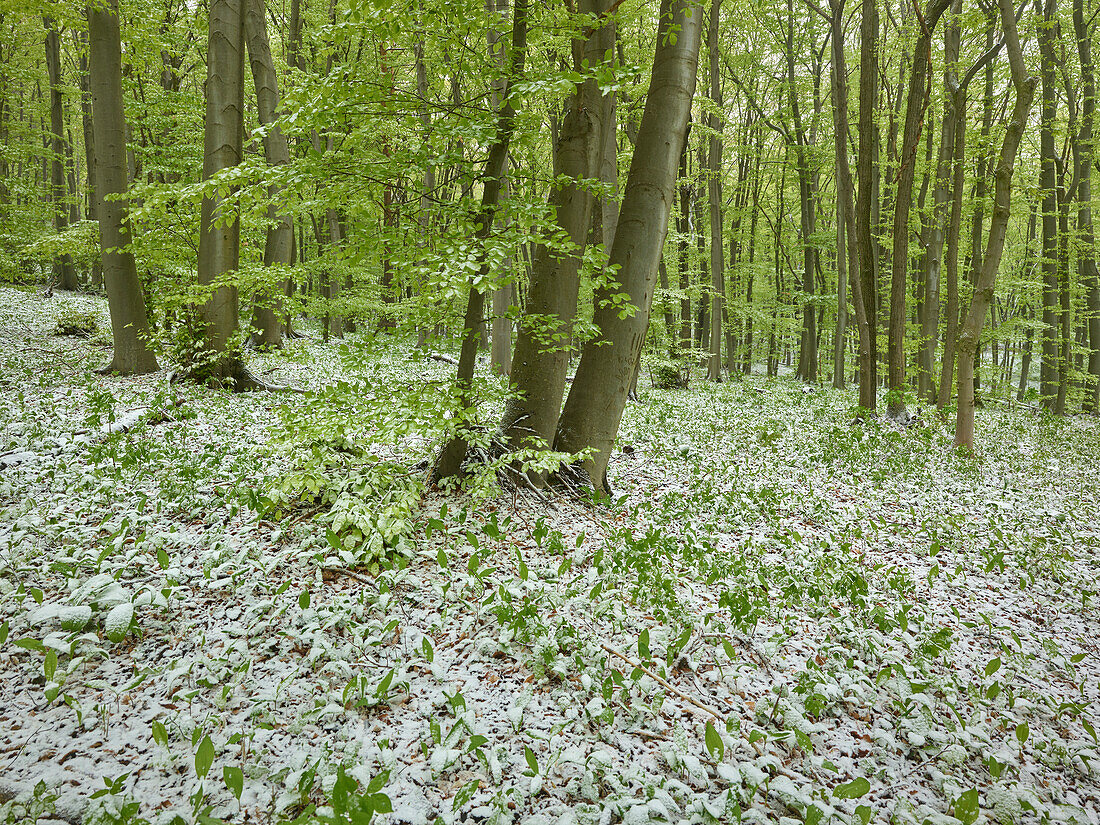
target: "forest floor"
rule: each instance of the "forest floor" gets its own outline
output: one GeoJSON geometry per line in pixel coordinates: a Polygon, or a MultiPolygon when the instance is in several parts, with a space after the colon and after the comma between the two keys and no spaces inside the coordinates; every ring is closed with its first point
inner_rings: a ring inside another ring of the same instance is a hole
{"type": "Polygon", "coordinates": [[[757,377],[669,392],[650,390],[629,407],[610,474],[619,502],[595,507],[555,496],[492,493],[488,475],[478,498],[423,488],[424,465],[446,420],[439,412],[452,367],[415,356],[403,345],[294,343],[285,354],[254,356],[256,371],[311,393],[235,395],[169,380],[167,371],[130,380],[92,374],[110,356],[102,338],[56,337],[55,318],[75,308],[106,315],[100,299],[0,290],[0,823],[55,817],[72,822],[355,822],[429,823],[864,822],[1100,822],[1100,421],[990,403],[978,412],[976,456],[953,454],[949,427],[925,406],[904,432],[881,420],[853,426],[854,395],[757,377]]]}

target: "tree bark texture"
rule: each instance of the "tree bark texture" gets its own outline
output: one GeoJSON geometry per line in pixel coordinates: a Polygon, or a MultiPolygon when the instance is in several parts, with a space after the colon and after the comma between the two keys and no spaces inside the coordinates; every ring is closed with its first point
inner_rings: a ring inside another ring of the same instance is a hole
{"type": "Polygon", "coordinates": [[[994,202],[987,244],[979,276],[976,281],[970,307],[961,329],[958,343],[959,357],[955,446],[972,450],[974,445],[974,356],[987,311],[992,299],[995,281],[1003,251],[1007,226],[1010,216],[1012,174],[1019,144],[1026,127],[1036,83],[1028,74],[1017,32],[1012,0],[998,0],[998,4],[1010,66],[1012,82],[1016,97],[995,169],[994,202]]]}
{"type": "MultiPolygon", "coordinates": [[[[239,267],[239,223],[231,201],[212,193],[202,200],[198,257],[198,282],[211,291],[202,309],[202,340],[205,351],[195,373],[201,378],[220,383],[236,383],[244,372],[239,354],[230,342],[238,327],[238,291],[236,286],[225,282],[239,267]]],[[[210,0],[203,175],[204,181],[241,162],[243,125],[244,0],[210,0]]]]}
{"type": "MultiPolygon", "coordinates": [[[[263,140],[266,162],[273,167],[290,164],[289,144],[285,135],[277,124],[280,103],[278,82],[271,53],[265,17],[264,0],[245,0],[248,4],[245,25],[247,48],[255,88],[258,120],[268,128],[263,140]]],[[[290,214],[278,208],[282,187],[272,184],[267,193],[271,200],[267,214],[269,225],[265,236],[264,267],[290,267],[293,263],[293,223],[290,214]]],[[[252,325],[255,330],[252,343],[263,348],[279,348],[283,343],[283,326],[278,313],[279,302],[272,297],[284,295],[290,279],[283,277],[268,290],[262,291],[254,297],[252,325]]]]}
{"type": "Polygon", "coordinates": [[[114,350],[108,370],[127,375],[157,371],[157,362],[149,342],[149,327],[143,293],[133,254],[128,248],[130,233],[127,198],[128,186],[121,66],[121,44],[117,0],[106,3],[90,3],[87,8],[89,35],[89,64],[92,123],[97,154],[95,190],[101,199],[94,207],[99,219],[99,235],[104,280],[110,312],[114,350]]]}
{"type": "Polygon", "coordinates": [[[646,331],[675,188],[677,164],[682,151],[697,77],[702,13],[688,0],[662,0],[651,81],[628,177],[610,261],[619,282],[635,308],[633,315],[623,315],[617,307],[597,306],[594,319],[599,333],[586,344],[558,428],[554,448],[568,452],[590,451],[583,464],[588,481],[599,490],[607,491],[606,470],[646,331]]]}

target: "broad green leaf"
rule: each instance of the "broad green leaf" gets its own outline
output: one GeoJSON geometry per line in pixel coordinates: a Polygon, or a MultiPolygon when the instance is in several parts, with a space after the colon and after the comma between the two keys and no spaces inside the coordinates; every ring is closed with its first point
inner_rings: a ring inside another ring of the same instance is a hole
{"type": "Polygon", "coordinates": [[[720,735],[712,723],[708,721],[705,727],[705,744],[712,758],[716,761],[721,762],[724,758],[724,743],[720,735]]]}
{"type": "Polygon", "coordinates": [[[979,803],[979,793],[976,788],[972,788],[959,796],[955,801],[953,806],[954,812],[954,816],[958,819],[965,825],[971,825],[977,820],[980,808],[979,803]]]}
{"type": "Polygon", "coordinates": [[[243,771],[240,767],[227,765],[223,767],[223,778],[226,785],[233,794],[236,799],[240,801],[243,790],[243,786],[244,778],[243,771]]]}
{"type": "Polygon", "coordinates": [[[862,797],[870,791],[870,783],[865,777],[859,777],[850,782],[841,784],[835,787],[832,792],[834,797],[840,799],[854,799],[862,797]]]}
{"type": "Polygon", "coordinates": [[[205,735],[202,739],[198,746],[195,757],[195,767],[197,776],[201,779],[206,777],[212,765],[215,754],[214,747],[208,735],[205,735]]]}

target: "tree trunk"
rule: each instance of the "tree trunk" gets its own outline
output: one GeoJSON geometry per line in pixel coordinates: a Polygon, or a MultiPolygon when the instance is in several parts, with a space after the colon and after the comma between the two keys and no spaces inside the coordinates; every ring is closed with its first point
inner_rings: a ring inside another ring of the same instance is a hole
{"type": "Polygon", "coordinates": [[[689,0],[662,0],[651,81],[628,177],[610,262],[612,267],[618,267],[618,279],[636,312],[630,317],[621,317],[617,307],[596,307],[594,319],[598,334],[586,344],[558,428],[554,449],[569,452],[591,449],[582,466],[589,484],[608,493],[606,470],[646,331],[676,180],[677,163],[682,151],[697,76],[702,16],[689,0]]]}
{"type": "MultiPolygon", "coordinates": [[[[535,253],[526,309],[518,330],[512,376],[516,394],[507,401],[500,429],[514,449],[525,447],[545,449],[553,440],[564,395],[579,288],[579,273],[593,216],[594,198],[586,181],[598,176],[606,107],[593,77],[577,85],[567,102],[555,149],[560,180],[569,182],[551,188],[548,207],[573,248],[568,252],[540,244],[535,253]]],[[[581,72],[584,60],[596,67],[606,51],[599,48],[597,33],[591,30],[585,42],[574,42],[575,70],[581,72]]],[[[606,0],[580,0],[580,13],[599,15],[606,11],[606,0]]]]}
{"type": "Polygon", "coordinates": [[[858,253],[855,233],[854,208],[852,200],[853,185],[848,152],[848,91],[843,22],[844,0],[830,0],[830,32],[831,36],[833,116],[837,182],[837,232],[838,308],[837,323],[834,339],[834,364],[833,387],[843,388],[845,384],[845,336],[847,320],[847,306],[846,285],[851,284],[859,345],[861,363],[868,359],[871,339],[862,292],[858,264],[858,253]]]}
{"type": "Polygon", "coordinates": [[[954,446],[974,450],[974,405],[973,358],[985,316],[993,295],[994,284],[1003,251],[1006,231],[1010,215],[1012,174],[1018,147],[1027,123],[1036,81],[1028,75],[1017,33],[1012,0],[998,0],[1016,100],[1006,130],[995,172],[994,203],[987,245],[968,314],[960,332],[959,341],[958,400],[954,446]]]}
{"type": "Polygon", "coordinates": [[[952,0],[930,0],[924,18],[917,9],[920,31],[913,51],[905,115],[894,211],[890,310],[888,340],[888,415],[896,417],[905,415],[904,393],[906,389],[904,340],[905,336],[910,230],[909,221],[917,153],[924,113],[930,90],[931,54],[931,36],[938,21],[952,0]]]}
{"type": "Polygon", "coordinates": [[[951,10],[951,18],[944,31],[944,85],[946,90],[936,173],[931,230],[927,252],[927,275],[923,297],[923,311],[921,317],[921,344],[918,395],[933,405],[938,400],[934,379],[935,357],[939,332],[940,290],[944,249],[949,218],[949,205],[952,195],[952,164],[959,113],[956,107],[957,100],[953,92],[959,85],[957,66],[961,36],[957,16],[961,11],[961,0],[955,0],[951,10]]]}
{"type": "Polygon", "coordinates": [[[863,306],[864,319],[860,321],[861,332],[866,326],[866,336],[861,334],[859,364],[859,407],[872,411],[877,407],[877,259],[872,227],[873,203],[876,199],[874,149],[878,142],[876,119],[878,68],[877,42],[879,23],[877,0],[864,0],[860,34],[860,77],[858,135],[858,193],[855,211],[855,251],[858,257],[859,289],[857,295],[863,306]]]}
{"type": "Polygon", "coordinates": [[[110,310],[114,351],[108,370],[128,375],[157,371],[156,359],[149,345],[149,327],[143,293],[133,254],[128,247],[130,239],[127,194],[128,190],[121,66],[121,44],[117,0],[111,0],[107,5],[97,2],[88,5],[90,91],[94,137],[97,154],[95,190],[101,199],[94,207],[99,219],[99,231],[103,276],[110,310]]]}
{"type": "MultiPolygon", "coordinates": [[[[61,68],[60,37],[56,22],[50,17],[43,18],[46,31],[45,46],[46,65],[50,88],[50,190],[54,229],[59,234],[68,227],[68,211],[66,205],[66,186],[65,175],[66,161],[71,152],[71,148],[65,139],[61,68]]],[[[53,265],[53,280],[62,290],[76,290],[79,285],[71,257],[66,254],[57,257],[53,265]]]]}
{"type": "MultiPolygon", "coordinates": [[[[480,213],[477,220],[476,242],[483,245],[490,235],[501,190],[501,184],[507,161],[509,145],[515,126],[515,102],[506,91],[504,102],[497,116],[496,131],[481,178],[483,185],[480,213]]],[[[484,323],[485,295],[474,282],[470,287],[463,325],[463,334],[456,380],[458,408],[461,417],[473,403],[473,382],[480,331],[484,323]]],[[[527,0],[514,0],[512,19],[512,37],[507,76],[511,85],[522,75],[527,49],[527,0]]],[[[461,475],[469,445],[464,434],[457,431],[441,450],[432,471],[434,483],[461,475]]],[[[488,264],[483,260],[475,281],[482,281],[488,274],[488,264]]]]}
{"type": "MultiPolygon", "coordinates": [[[[287,165],[290,161],[289,146],[285,135],[276,123],[280,102],[277,77],[271,54],[265,16],[264,0],[246,0],[248,6],[245,23],[247,48],[255,88],[258,120],[261,124],[269,127],[263,141],[266,161],[271,166],[287,165]]],[[[271,200],[267,214],[269,225],[265,234],[264,267],[290,267],[293,263],[293,223],[290,214],[279,209],[282,188],[272,185],[267,193],[271,200]]],[[[253,342],[256,346],[269,349],[281,347],[283,339],[283,328],[278,311],[281,301],[272,297],[285,295],[289,279],[284,276],[268,290],[261,291],[254,297],[252,325],[254,329],[253,342]]]]}
{"type": "Polygon", "coordinates": [[[1080,165],[1081,171],[1077,195],[1078,204],[1077,229],[1079,236],[1078,264],[1082,282],[1085,287],[1089,343],[1088,372],[1092,384],[1086,386],[1084,408],[1088,412],[1100,412],[1100,274],[1097,267],[1095,238],[1092,218],[1091,175],[1095,156],[1094,121],[1096,102],[1095,74],[1091,53],[1091,34],[1085,20],[1084,0],[1073,0],[1073,20],[1081,70],[1082,93],[1081,110],[1081,128],[1077,138],[1081,146],[1080,165]]]}
{"type": "MultiPolygon", "coordinates": [[[[227,215],[225,211],[235,209],[231,202],[214,192],[202,199],[198,259],[198,282],[211,292],[202,309],[202,341],[205,351],[195,369],[197,377],[217,383],[229,383],[241,389],[245,372],[237,348],[231,340],[238,328],[238,292],[236,286],[225,282],[239,267],[239,223],[235,214],[227,215]]],[[[242,154],[243,120],[244,0],[210,0],[203,175],[204,180],[240,163],[242,154]]]]}
{"type": "MultiPolygon", "coordinates": [[[[75,44],[79,50],[79,82],[81,93],[81,104],[82,126],[85,152],[86,186],[85,216],[88,220],[99,221],[99,198],[97,192],[97,157],[94,134],[91,87],[89,69],[90,56],[87,33],[74,33],[75,44]]],[[[91,284],[95,289],[103,285],[102,260],[92,265],[91,284]]],[[[4,140],[0,134],[0,144],[4,140]]],[[[1,168],[0,174],[4,174],[1,168]]]]}
{"type": "MultiPolygon", "coordinates": [[[[690,240],[693,230],[693,221],[695,192],[689,176],[689,153],[686,135],[685,142],[679,164],[679,213],[677,225],[678,238],[678,266],[680,298],[680,317],[679,348],[681,352],[690,351],[693,342],[691,314],[689,260],[690,240]]],[[[690,120],[688,130],[690,135],[690,120]]]]}
{"type": "Polygon", "coordinates": [[[1039,186],[1042,197],[1042,316],[1040,382],[1041,403],[1048,409],[1055,408],[1058,392],[1059,359],[1058,346],[1058,212],[1056,152],[1054,131],[1058,114],[1058,92],[1056,84],[1056,63],[1053,26],[1056,13],[1056,0],[1045,0],[1037,37],[1041,60],[1042,101],[1039,128],[1040,158],[1040,175],[1039,186]]]}
{"type": "Polygon", "coordinates": [[[712,283],[711,303],[710,354],[708,365],[708,379],[715,382],[722,381],[722,324],[725,301],[725,282],[723,228],[722,159],[723,144],[722,137],[723,120],[715,113],[723,110],[722,92],[719,77],[719,40],[718,33],[722,0],[711,0],[707,40],[709,59],[710,98],[714,106],[714,111],[708,115],[708,126],[711,130],[708,153],[708,188],[710,235],[710,256],[712,283]]]}

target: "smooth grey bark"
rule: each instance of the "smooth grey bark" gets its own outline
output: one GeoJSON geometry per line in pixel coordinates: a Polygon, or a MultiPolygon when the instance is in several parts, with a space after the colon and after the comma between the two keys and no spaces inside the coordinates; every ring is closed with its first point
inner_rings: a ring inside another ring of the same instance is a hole
{"type": "MultiPolygon", "coordinates": [[[[211,291],[201,310],[203,352],[195,369],[196,376],[203,380],[227,384],[243,389],[245,371],[239,354],[230,341],[238,327],[238,291],[236,285],[224,282],[239,267],[239,224],[232,201],[213,192],[202,199],[198,259],[198,283],[211,291]]],[[[242,158],[244,69],[244,0],[210,0],[204,138],[203,180],[208,180],[223,170],[239,164],[242,158]]]]}
{"type": "MultiPolygon", "coordinates": [[[[99,221],[97,183],[97,157],[94,134],[91,87],[89,69],[89,56],[88,34],[84,32],[74,32],[74,44],[78,51],[79,86],[81,93],[81,116],[85,155],[86,182],[85,191],[85,213],[87,220],[99,221]]],[[[92,265],[91,284],[95,289],[103,285],[102,261],[92,265]]]]}
{"type": "Polygon", "coordinates": [[[722,111],[723,103],[719,72],[719,43],[718,32],[720,20],[721,0],[711,0],[707,40],[709,56],[709,95],[715,110],[708,114],[708,126],[711,131],[709,139],[707,188],[708,192],[710,232],[711,304],[710,319],[710,356],[708,362],[708,379],[715,382],[722,381],[722,325],[725,302],[725,277],[723,231],[722,153],[723,149],[722,130],[725,122],[716,112],[722,111]]]}
{"type": "MultiPolygon", "coordinates": [[[[555,151],[559,179],[549,192],[548,205],[570,246],[563,251],[542,243],[535,251],[525,312],[519,324],[511,377],[516,394],[507,401],[500,428],[511,448],[546,448],[553,440],[564,396],[579,289],[579,272],[596,206],[589,181],[600,176],[601,149],[607,128],[607,106],[593,77],[577,85],[565,104],[555,151]]],[[[582,71],[582,60],[593,66],[600,64],[607,49],[602,49],[598,32],[590,29],[585,40],[574,43],[575,70],[582,71]]],[[[577,8],[581,14],[601,16],[607,11],[607,0],[581,0],[577,8]]],[[[604,227],[603,215],[596,215],[601,232],[614,238],[614,224],[604,227]]]]}
{"type": "Polygon", "coordinates": [[[930,93],[931,51],[931,38],[939,19],[953,0],[929,0],[925,14],[916,9],[920,31],[913,49],[904,121],[902,143],[895,196],[891,265],[890,306],[888,337],[888,415],[895,417],[905,415],[904,393],[906,389],[905,336],[910,234],[909,222],[918,146],[924,110],[930,93]]]}
{"type": "Polygon", "coordinates": [[[682,151],[697,77],[702,13],[690,0],[662,0],[650,86],[628,175],[610,263],[623,290],[636,310],[633,315],[621,317],[618,307],[598,306],[593,317],[599,333],[586,344],[558,426],[554,449],[572,453],[590,450],[583,464],[583,475],[594,488],[608,493],[606,470],[645,336],[676,183],[676,169],[682,151]]]}
{"type": "Polygon", "coordinates": [[[1095,236],[1093,224],[1091,187],[1092,169],[1095,157],[1094,122],[1096,103],[1095,71],[1091,50],[1091,33],[1085,19],[1084,0],[1073,0],[1073,21],[1081,72],[1082,95],[1081,104],[1081,126],[1078,136],[1080,148],[1080,177],[1077,195],[1078,204],[1077,227],[1080,246],[1078,252],[1079,271],[1086,291],[1086,301],[1089,348],[1087,371],[1091,379],[1091,386],[1085,386],[1084,410],[1088,412],[1100,412],[1100,273],[1097,266],[1095,236]]]}
{"type": "MultiPolygon", "coordinates": [[[[264,0],[245,0],[248,4],[245,23],[247,48],[255,89],[258,121],[268,128],[263,140],[266,162],[272,167],[289,165],[290,161],[289,145],[285,135],[277,124],[280,102],[278,84],[267,31],[264,0]]],[[[273,184],[267,189],[271,202],[266,213],[269,224],[266,232],[263,263],[265,267],[288,267],[293,264],[294,241],[292,217],[278,206],[283,187],[273,184]]],[[[279,306],[272,296],[285,294],[289,279],[283,277],[267,291],[258,292],[253,298],[253,343],[260,348],[279,348],[283,341],[283,326],[277,310],[279,306]]]]}
{"type": "Polygon", "coordinates": [[[855,210],[855,248],[858,259],[859,286],[858,299],[862,304],[867,333],[866,344],[861,336],[859,364],[859,407],[873,411],[877,401],[877,260],[875,239],[872,233],[872,214],[877,198],[875,176],[875,148],[878,143],[878,131],[875,119],[878,94],[878,54],[877,43],[879,24],[877,0],[863,0],[860,36],[860,65],[858,143],[858,192],[855,210]]]}
{"type": "Polygon", "coordinates": [[[921,346],[919,355],[918,396],[934,404],[937,397],[934,373],[940,314],[942,264],[952,191],[951,187],[956,130],[958,122],[958,102],[953,92],[959,85],[958,68],[961,34],[957,17],[961,10],[961,0],[955,0],[951,9],[951,17],[944,29],[944,86],[946,90],[937,163],[930,231],[927,252],[927,276],[924,283],[921,318],[921,346]]]}
{"type": "MultiPolygon", "coordinates": [[[[494,372],[501,375],[510,375],[512,362],[512,323],[508,315],[512,300],[512,283],[508,282],[493,290],[491,298],[490,345],[490,362],[494,372]]],[[[491,52],[496,54],[499,65],[504,68],[506,57],[502,34],[495,25],[490,25],[488,33],[488,45],[491,52]]],[[[500,29],[508,24],[508,0],[485,0],[486,13],[500,21],[500,29]]],[[[494,111],[500,110],[506,79],[499,77],[492,80],[491,103],[494,111]]],[[[420,87],[420,72],[424,70],[423,60],[418,60],[417,67],[418,90],[420,87]]],[[[506,179],[503,186],[509,185],[506,179]]]]}
{"type": "MultiPolygon", "coordinates": [[[[65,138],[64,121],[64,105],[62,89],[60,41],[60,34],[55,21],[49,17],[43,17],[46,32],[45,43],[45,56],[50,92],[49,114],[50,118],[49,140],[50,160],[50,194],[54,228],[57,233],[63,232],[69,225],[67,208],[65,204],[66,196],[65,171],[67,160],[71,155],[71,148],[65,138]]],[[[76,290],[79,285],[75,269],[70,255],[65,254],[58,257],[53,263],[53,280],[61,289],[76,290]]]]}
{"type": "Polygon", "coordinates": [[[853,184],[848,151],[848,87],[843,22],[844,0],[830,0],[830,25],[832,68],[831,76],[833,107],[834,145],[836,157],[837,191],[837,224],[838,314],[834,340],[834,365],[833,386],[841,389],[845,384],[845,331],[847,320],[847,306],[846,285],[851,287],[856,321],[860,363],[872,360],[871,337],[862,291],[855,226],[855,209],[852,198],[853,184]]]}
{"type": "Polygon", "coordinates": [[[1040,158],[1039,188],[1042,195],[1041,235],[1042,239],[1042,317],[1040,379],[1040,404],[1053,411],[1059,393],[1058,308],[1058,221],[1057,154],[1054,133],[1055,123],[1058,113],[1058,91],[1056,83],[1056,61],[1053,29],[1056,12],[1056,0],[1044,0],[1037,38],[1040,53],[1042,100],[1039,128],[1040,158]]]}
{"type": "MultiPolygon", "coordinates": [[[[477,222],[476,241],[483,244],[491,233],[501,190],[511,138],[515,128],[515,102],[506,90],[503,104],[498,112],[494,140],[490,148],[481,177],[483,185],[481,207],[477,222]]],[[[480,331],[484,324],[485,295],[475,284],[471,284],[463,324],[463,335],[456,381],[458,409],[462,414],[473,404],[473,382],[480,331]]],[[[510,85],[522,75],[527,51],[527,0],[514,0],[512,34],[507,77],[510,85]]],[[[458,432],[449,439],[438,456],[432,470],[433,483],[461,475],[469,445],[463,433],[458,432]]],[[[476,280],[480,281],[488,275],[488,264],[483,260],[476,280]]]]}
{"type": "Polygon", "coordinates": [[[101,199],[94,207],[99,219],[99,233],[103,275],[110,311],[114,349],[112,360],[106,370],[126,375],[153,372],[158,368],[155,356],[149,345],[149,327],[143,293],[133,254],[128,247],[130,236],[124,112],[121,67],[121,44],[117,0],[89,3],[86,9],[89,33],[89,65],[92,126],[97,154],[95,190],[101,199]]]}
{"type": "Polygon", "coordinates": [[[997,0],[1016,98],[1007,126],[995,169],[994,202],[986,248],[980,273],[976,281],[970,307],[960,332],[958,346],[959,356],[955,445],[972,451],[974,442],[974,356],[987,311],[992,299],[995,280],[1000,265],[1011,208],[1011,184],[1015,160],[1031,107],[1036,81],[1028,72],[1019,39],[1011,0],[997,0]]]}
{"type": "MultiPolygon", "coordinates": [[[[678,243],[678,284],[681,295],[680,306],[679,351],[686,352],[692,348],[692,327],[689,260],[690,250],[689,239],[694,229],[692,220],[695,194],[694,185],[689,175],[689,155],[686,135],[685,142],[679,163],[679,209],[677,221],[678,243]]],[[[688,129],[690,133],[690,119],[688,129]]]]}

